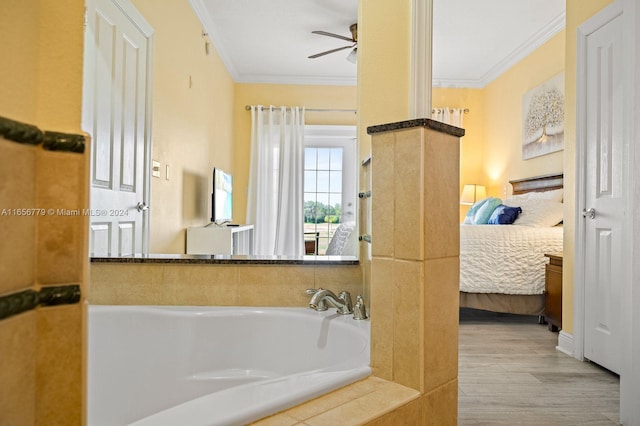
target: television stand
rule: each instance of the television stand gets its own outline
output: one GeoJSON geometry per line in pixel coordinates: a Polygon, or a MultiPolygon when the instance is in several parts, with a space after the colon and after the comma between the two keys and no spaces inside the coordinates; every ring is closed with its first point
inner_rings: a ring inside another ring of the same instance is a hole
{"type": "Polygon", "coordinates": [[[210,224],[202,227],[191,227],[187,229],[187,244],[186,254],[193,254],[213,255],[217,254],[228,255],[248,255],[253,254],[253,234],[254,226],[249,224],[232,226],[228,225],[210,226],[214,224],[210,224]]]}

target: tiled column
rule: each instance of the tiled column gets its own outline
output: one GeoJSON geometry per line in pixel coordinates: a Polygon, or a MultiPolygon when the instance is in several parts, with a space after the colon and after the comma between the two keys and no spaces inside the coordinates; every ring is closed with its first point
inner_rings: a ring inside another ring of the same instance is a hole
{"type": "Polygon", "coordinates": [[[459,138],[464,134],[464,130],[427,119],[369,127],[372,140],[372,249],[371,282],[372,367],[376,376],[413,388],[421,392],[425,424],[457,424],[457,380],[459,281],[459,138]]]}
{"type": "Polygon", "coordinates": [[[0,117],[0,425],[81,425],[83,415],[83,334],[84,298],[88,265],[87,246],[88,219],[82,215],[60,216],[57,209],[79,211],[88,208],[88,162],[85,150],[86,138],[82,135],[43,132],[36,127],[0,117]]]}

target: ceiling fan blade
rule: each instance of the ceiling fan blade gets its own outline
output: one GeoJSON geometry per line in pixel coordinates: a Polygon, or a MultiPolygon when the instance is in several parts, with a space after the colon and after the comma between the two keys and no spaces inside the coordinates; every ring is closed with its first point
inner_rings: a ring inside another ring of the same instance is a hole
{"type": "Polygon", "coordinates": [[[354,45],[341,47],[342,48],[338,48],[326,51],[313,55],[312,55],[307,58],[316,58],[329,54],[343,50],[351,48],[355,46],[355,43],[354,45]]]}
{"type": "Polygon", "coordinates": [[[312,31],[313,34],[317,34],[331,37],[340,39],[351,42],[353,42],[355,41],[351,38],[332,33],[331,33],[324,31],[312,31]]]}

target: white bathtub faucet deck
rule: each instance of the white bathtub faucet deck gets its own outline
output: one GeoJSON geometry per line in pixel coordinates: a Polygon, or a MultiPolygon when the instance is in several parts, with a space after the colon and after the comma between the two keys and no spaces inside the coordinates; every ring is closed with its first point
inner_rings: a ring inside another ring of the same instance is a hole
{"type": "Polygon", "coordinates": [[[88,426],[115,426],[122,425],[151,426],[242,425],[290,407],[370,375],[369,358],[369,321],[357,321],[346,315],[337,315],[334,310],[318,312],[305,308],[267,308],[147,306],[93,306],[89,307],[88,390],[88,426]]]}

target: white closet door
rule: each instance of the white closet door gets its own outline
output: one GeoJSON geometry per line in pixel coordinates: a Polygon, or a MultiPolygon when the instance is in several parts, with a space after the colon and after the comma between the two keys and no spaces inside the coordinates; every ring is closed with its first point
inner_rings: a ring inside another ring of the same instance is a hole
{"type": "Polygon", "coordinates": [[[625,276],[625,270],[629,265],[628,253],[625,249],[624,220],[627,209],[626,200],[628,187],[627,176],[628,157],[625,153],[624,125],[623,118],[624,90],[622,16],[618,16],[587,36],[586,41],[586,121],[585,144],[586,162],[584,196],[583,218],[576,226],[584,226],[584,288],[585,304],[584,357],[618,374],[621,369],[621,314],[620,305],[625,276]]]}

